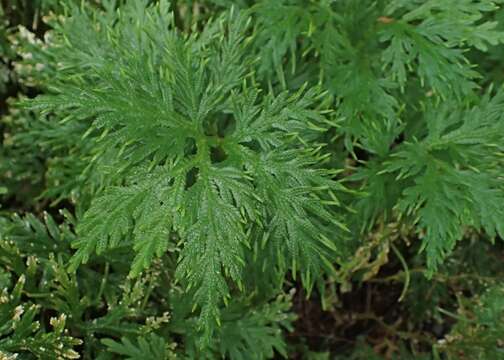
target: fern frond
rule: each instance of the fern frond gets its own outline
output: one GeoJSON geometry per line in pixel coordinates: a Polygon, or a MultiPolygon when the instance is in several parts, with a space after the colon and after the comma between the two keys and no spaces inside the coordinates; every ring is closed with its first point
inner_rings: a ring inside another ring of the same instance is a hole
{"type": "Polygon", "coordinates": [[[33,304],[21,303],[21,296],[26,277],[21,276],[18,281],[15,287],[10,294],[4,289],[0,295],[0,324],[0,355],[20,353],[27,351],[40,358],[51,358],[76,359],[80,357],[78,353],[72,348],[82,344],[81,340],[72,337],[68,335],[65,329],[66,316],[62,315],[57,318],[52,318],[50,322],[53,328],[51,332],[45,332],[44,329],[40,329],[40,323],[34,320],[39,313],[40,307],[33,304]]]}
{"type": "Polygon", "coordinates": [[[423,139],[404,144],[394,153],[385,171],[397,173],[396,179],[413,179],[413,185],[407,185],[399,202],[399,210],[418,218],[420,230],[424,235],[424,246],[427,252],[427,260],[430,270],[435,271],[438,265],[453,248],[457,240],[461,239],[465,226],[481,227],[491,236],[502,233],[503,228],[501,204],[503,200],[502,191],[503,187],[502,180],[494,170],[503,168],[500,153],[502,146],[500,136],[503,130],[503,123],[500,110],[504,104],[501,90],[495,96],[482,99],[481,104],[466,111],[454,112],[448,107],[441,107],[426,113],[427,134],[423,139]]]}
{"type": "Polygon", "coordinates": [[[76,253],[72,259],[70,269],[74,270],[93,254],[131,242],[136,255],[129,275],[136,276],[171,247],[180,251],[176,276],[189,289],[195,289],[194,306],[200,308],[200,328],[208,340],[219,320],[219,305],[230,298],[233,284],[242,289],[246,250],[251,247],[251,230],[269,233],[281,272],[301,270],[305,284],[309,289],[322,269],[331,269],[328,256],[335,251],[333,230],[345,228],[334,214],[335,193],[344,188],[333,178],[333,172],[320,169],[324,159],[319,145],[306,145],[327,129],[325,118],[314,108],[321,96],[320,89],[302,89],[295,94],[283,93],[262,95],[252,81],[251,57],[243,55],[250,41],[248,37],[249,21],[245,14],[232,10],[202,31],[200,36],[185,37],[177,32],[166,9],[166,1],[156,5],[126,4],[120,13],[108,13],[109,19],[95,20],[74,10],[76,25],[71,20],[57,28],[65,39],[54,52],[70,61],[80,54],[85,59],[92,50],[94,58],[84,68],[64,68],[62,77],[54,80],[56,93],[33,100],[32,107],[45,111],[72,111],[73,117],[87,120],[89,130],[85,136],[93,136],[97,148],[94,160],[97,164],[110,158],[99,154],[113,153],[120,170],[115,181],[117,185],[108,187],[94,199],[77,227],[76,253]],[[83,49],[77,32],[85,24],[94,32],[85,39],[94,43],[88,49],[83,49]],[[140,17],[140,24],[131,22],[140,17]],[[181,239],[176,245],[171,239],[181,239]]]}
{"type": "Polygon", "coordinates": [[[138,338],[136,342],[131,341],[125,337],[121,339],[121,342],[117,342],[111,339],[103,339],[102,343],[107,346],[108,351],[116,354],[123,355],[125,359],[132,360],[167,360],[176,359],[175,354],[163,338],[151,333],[151,334],[138,338]]]}

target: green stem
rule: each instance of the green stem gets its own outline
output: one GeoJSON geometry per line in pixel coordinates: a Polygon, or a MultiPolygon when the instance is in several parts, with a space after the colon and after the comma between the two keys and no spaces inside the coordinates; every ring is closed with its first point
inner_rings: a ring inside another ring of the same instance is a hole
{"type": "Polygon", "coordinates": [[[109,273],[110,268],[110,264],[107,262],[105,266],[104,276],[103,277],[100,286],[99,291],[97,296],[96,301],[99,302],[105,288],[109,273]]]}
{"type": "Polygon", "coordinates": [[[409,269],[405,260],[401,253],[393,243],[390,243],[392,249],[404,268],[405,280],[402,292],[398,300],[400,302],[403,300],[407,292],[410,282],[410,274],[409,269]]]}

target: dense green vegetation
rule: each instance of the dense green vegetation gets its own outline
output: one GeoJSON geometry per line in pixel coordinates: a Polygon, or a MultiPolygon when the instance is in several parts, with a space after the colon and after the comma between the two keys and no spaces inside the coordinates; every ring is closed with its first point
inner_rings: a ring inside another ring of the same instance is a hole
{"type": "Polygon", "coordinates": [[[7,0],[0,5],[0,359],[220,359],[443,359],[504,360],[504,15],[500,0],[173,0],[7,0]]]}

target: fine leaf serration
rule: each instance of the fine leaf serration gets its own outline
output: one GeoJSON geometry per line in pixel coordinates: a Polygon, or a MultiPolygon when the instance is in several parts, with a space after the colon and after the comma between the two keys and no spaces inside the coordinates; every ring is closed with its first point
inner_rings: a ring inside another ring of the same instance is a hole
{"type": "Polygon", "coordinates": [[[259,256],[273,256],[280,272],[299,270],[308,289],[328,262],[327,255],[335,252],[333,229],[344,228],[332,210],[337,201],[334,194],[342,188],[330,171],[321,168],[324,159],[320,146],[310,146],[307,142],[328,126],[323,116],[314,108],[322,93],[316,88],[289,93],[261,93],[255,85],[250,65],[254,61],[245,51],[249,43],[249,20],[246,14],[232,10],[208,25],[201,34],[187,37],[177,32],[171,23],[168,4],[163,1],[144,12],[142,2],[127,6],[117,15],[112,9],[103,20],[93,20],[74,9],[76,21],[87,19],[87,24],[74,24],[71,17],[60,29],[65,36],[65,52],[84,59],[93,51],[93,59],[83,68],[62,68],[64,76],[55,81],[53,95],[39,97],[31,106],[47,111],[69,110],[77,121],[88,121],[88,137],[97,136],[96,146],[103,149],[95,155],[98,163],[102,153],[114,151],[119,171],[116,182],[95,197],[77,228],[76,253],[70,263],[74,270],[94,252],[100,254],[131,237],[136,255],[129,275],[136,276],[167,250],[170,242],[181,242],[176,277],[194,291],[194,303],[200,307],[201,327],[208,337],[219,318],[219,305],[230,296],[230,285],[242,289],[246,251],[260,251],[259,256]],[[96,33],[85,38],[89,46],[83,50],[77,30],[85,26],[96,33]],[[256,238],[264,239],[259,249],[251,242],[256,238]]]}
{"type": "Polygon", "coordinates": [[[330,359],[492,360],[502,358],[504,216],[504,0],[0,0],[0,359],[16,359],[200,359],[264,360],[269,358],[330,359]]]}

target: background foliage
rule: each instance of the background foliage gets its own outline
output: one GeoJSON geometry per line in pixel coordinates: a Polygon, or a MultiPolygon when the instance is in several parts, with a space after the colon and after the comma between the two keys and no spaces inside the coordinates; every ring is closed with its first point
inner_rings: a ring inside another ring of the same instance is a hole
{"type": "Polygon", "coordinates": [[[137,1],[9,0],[0,3],[0,359],[257,359],[280,358],[319,359],[504,359],[504,245],[504,117],[503,63],[504,15],[500,0],[276,0],[137,1]]]}

